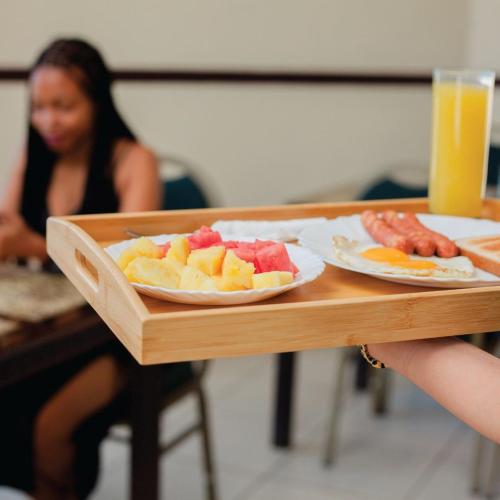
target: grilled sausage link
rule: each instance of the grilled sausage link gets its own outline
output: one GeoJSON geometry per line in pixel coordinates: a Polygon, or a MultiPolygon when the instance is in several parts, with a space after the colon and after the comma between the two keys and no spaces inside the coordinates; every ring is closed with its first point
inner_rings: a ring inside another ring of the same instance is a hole
{"type": "Polygon", "coordinates": [[[436,250],[436,245],[431,236],[422,230],[416,227],[406,218],[400,217],[396,211],[392,210],[385,210],[382,214],[384,220],[394,229],[408,238],[415,248],[415,252],[420,256],[427,257],[433,256],[436,250]]]}
{"type": "Polygon", "coordinates": [[[412,226],[430,236],[436,245],[438,257],[450,258],[458,255],[459,251],[455,243],[442,234],[431,230],[422,224],[414,213],[408,212],[403,214],[403,219],[409,222],[412,226]]]}
{"type": "Polygon", "coordinates": [[[361,220],[364,227],[374,240],[383,245],[388,247],[395,248],[409,254],[413,253],[414,246],[407,237],[401,234],[390,226],[381,218],[379,218],[376,212],[372,210],[365,210],[361,215],[361,220]]]}

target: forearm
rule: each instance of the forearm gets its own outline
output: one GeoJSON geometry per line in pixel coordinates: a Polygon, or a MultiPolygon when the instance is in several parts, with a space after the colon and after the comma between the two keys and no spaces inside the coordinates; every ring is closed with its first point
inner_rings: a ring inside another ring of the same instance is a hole
{"type": "Polygon", "coordinates": [[[368,345],[369,353],[413,382],[456,416],[478,431],[496,442],[500,443],[500,359],[493,356],[463,341],[453,338],[444,338],[368,345]]]}

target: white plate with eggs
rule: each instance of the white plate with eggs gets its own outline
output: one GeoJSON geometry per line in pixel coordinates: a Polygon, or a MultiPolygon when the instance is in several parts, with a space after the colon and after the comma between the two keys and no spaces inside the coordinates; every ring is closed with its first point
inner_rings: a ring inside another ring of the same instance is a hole
{"type": "MultiPolygon", "coordinates": [[[[425,258],[413,255],[408,258],[413,262],[428,262],[432,264],[412,264],[416,269],[403,268],[367,258],[361,255],[369,249],[380,247],[371,237],[363,227],[359,214],[344,216],[304,229],[299,236],[299,243],[321,256],[325,262],[340,268],[372,276],[384,280],[413,285],[442,288],[462,288],[500,285],[500,277],[474,267],[469,259],[460,256],[449,259],[434,257],[425,258]]],[[[417,214],[420,221],[430,229],[439,232],[453,240],[460,238],[500,234],[500,223],[493,220],[423,214],[417,214]]]]}

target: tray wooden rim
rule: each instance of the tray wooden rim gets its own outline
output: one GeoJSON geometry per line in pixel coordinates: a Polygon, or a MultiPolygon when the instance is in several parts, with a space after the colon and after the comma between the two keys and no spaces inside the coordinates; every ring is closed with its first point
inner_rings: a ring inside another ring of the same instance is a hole
{"type": "MultiPolygon", "coordinates": [[[[387,206],[426,211],[426,199],[402,199],[275,206],[186,210],[171,212],[160,211],[154,212],[83,215],[49,218],[47,226],[48,253],[73,282],[138,361],[143,364],[239,355],[350,345],[370,340],[389,341],[423,337],[425,333],[416,315],[425,310],[425,304],[446,304],[458,314],[461,321],[453,321],[440,311],[435,312],[437,318],[447,320],[442,336],[460,333],[459,323],[463,325],[463,333],[474,333],[487,330],[490,324],[500,330],[500,312],[489,311],[483,303],[493,300],[498,301],[500,311],[500,286],[460,289],[438,289],[359,296],[278,303],[253,304],[233,306],[216,306],[200,309],[173,311],[149,311],[140,297],[99,244],[110,229],[143,223],[146,228],[152,228],[161,221],[187,224],[186,218],[196,227],[196,221],[223,218],[271,219],[294,218],[303,211],[308,217],[333,210],[338,215],[357,212],[366,207],[381,208],[387,206]],[[368,337],[369,318],[365,320],[357,333],[348,316],[342,317],[343,311],[364,311],[363,306],[374,313],[400,317],[400,323],[390,326],[384,336],[376,333],[368,337]],[[324,325],[316,325],[317,338],[304,338],[296,326],[283,320],[287,314],[304,329],[303,318],[317,315],[325,324],[338,314],[347,333],[331,340],[324,337],[324,325]],[[271,327],[266,325],[269,337],[260,336],[262,348],[238,335],[231,347],[230,330],[237,325],[243,332],[248,330],[247,323],[258,317],[267,322],[272,321],[283,328],[287,325],[291,333],[287,343],[286,334],[273,332],[271,327]],[[463,311],[457,311],[457,302],[467,296],[475,305],[478,317],[467,319],[463,311]],[[201,335],[196,336],[186,331],[187,327],[197,329],[207,329],[214,334],[213,345],[208,345],[201,335]],[[86,258],[98,268],[99,281],[95,283],[86,266],[86,258]],[[75,253],[83,255],[83,262],[75,261],[75,253]],[[185,347],[185,338],[192,339],[191,347],[185,347]],[[104,227],[94,230],[96,224],[104,227]],[[228,325],[220,324],[227,319],[228,325]]],[[[485,200],[485,215],[500,221],[500,200],[485,200]]],[[[429,336],[436,336],[437,330],[429,321],[429,336]]]]}

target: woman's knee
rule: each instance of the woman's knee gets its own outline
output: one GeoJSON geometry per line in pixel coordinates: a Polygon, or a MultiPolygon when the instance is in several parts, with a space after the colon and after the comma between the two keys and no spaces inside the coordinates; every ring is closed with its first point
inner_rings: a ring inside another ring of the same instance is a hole
{"type": "Polygon", "coordinates": [[[38,465],[48,465],[46,461],[51,460],[61,447],[65,447],[69,445],[71,441],[71,428],[64,422],[64,418],[60,415],[57,415],[50,407],[44,406],[36,417],[34,425],[34,437],[33,441],[35,457],[38,465]]]}

